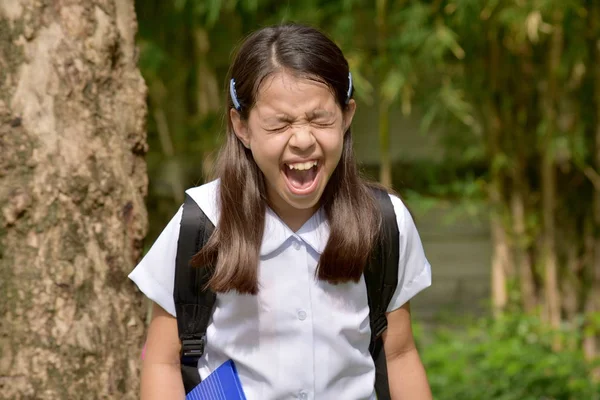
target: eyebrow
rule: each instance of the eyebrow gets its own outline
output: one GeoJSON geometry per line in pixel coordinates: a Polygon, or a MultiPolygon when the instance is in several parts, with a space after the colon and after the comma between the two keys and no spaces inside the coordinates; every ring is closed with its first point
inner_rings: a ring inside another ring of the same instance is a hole
{"type": "Polygon", "coordinates": [[[318,109],[306,113],[306,115],[309,120],[316,119],[324,117],[330,117],[334,115],[335,114],[331,112],[323,109],[318,109]]]}
{"type": "Polygon", "coordinates": [[[286,114],[278,114],[276,115],[265,119],[266,122],[284,122],[289,123],[293,122],[294,119],[290,116],[286,114]]]}

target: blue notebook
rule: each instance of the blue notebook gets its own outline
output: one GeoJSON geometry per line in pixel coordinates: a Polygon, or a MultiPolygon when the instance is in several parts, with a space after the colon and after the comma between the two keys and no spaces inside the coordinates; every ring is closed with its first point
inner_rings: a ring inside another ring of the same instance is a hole
{"type": "Polygon", "coordinates": [[[224,363],[214,371],[204,380],[190,392],[186,395],[186,400],[246,400],[242,387],[234,362],[230,360],[224,363]]]}

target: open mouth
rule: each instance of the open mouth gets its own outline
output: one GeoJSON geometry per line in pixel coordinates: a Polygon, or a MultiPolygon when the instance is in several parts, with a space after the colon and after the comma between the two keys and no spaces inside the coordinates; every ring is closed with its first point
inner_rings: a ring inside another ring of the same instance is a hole
{"type": "Polygon", "coordinates": [[[306,195],[312,193],[317,186],[320,168],[319,162],[315,160],[313,161],[289,164],[288,163],[284,164],[283,170],[289,190],[296,195],[306,195]]]}

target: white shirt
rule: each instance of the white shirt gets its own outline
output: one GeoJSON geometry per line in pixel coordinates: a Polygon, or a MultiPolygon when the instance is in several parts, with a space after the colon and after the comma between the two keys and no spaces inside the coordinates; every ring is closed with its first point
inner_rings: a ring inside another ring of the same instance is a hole
{"type": "MultiPolygon", "coordinates": [[[[335,285],[314,279],[320,253],[324,250],[329,234],[329,227],[322,211],[317,212],[296,234],[284,224],[271,209],[267,209],[263,241],[260,249],[259,294],[255,296],[235,293],[218,294],[214,311],[207,330],[207,343],[204,355],[199,361],[198,367],[202,380],[228,359],[234,359],[247,400],[294,399],[375,399],[374,387],[375,369],[368,348],[370,340],[369,311],[365,281],[335,285]]],[[[182,212],[181,207],[142,260],[129,276],[147,296],[175,317],[173,290],[177,243],[182,212]]],[[[431,284],[431,268],[425,256],[419,236],[410,214],[400,199],[391,195],[400,235],[399,283],[387,311],[394,311],[431,284]]],[[[214,225],[220,216],[217,204],[219,180],[187,190],[214,225]]]]}

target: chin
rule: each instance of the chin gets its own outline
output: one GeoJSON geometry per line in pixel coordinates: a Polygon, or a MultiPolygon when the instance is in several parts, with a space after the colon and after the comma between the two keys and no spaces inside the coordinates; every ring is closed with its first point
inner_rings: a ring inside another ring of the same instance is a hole
{"type": "Polygon", "coordinates": [[[306,210],[313,209],[317,207],[319,202],[318,199],[313,201],[308,202],[288,201],[288,205],[298,210],[306,210]]]}
{"type": "Polygon", "coordinates": [[[314,192],[309,195],[305,196],[296,196],[288,192],[284,189],[285,195],[282,197],[288,205],[296,209],[300,210],[304,210],[313,209],[318,207],[323,190],[320,188],[314,192]]]}

